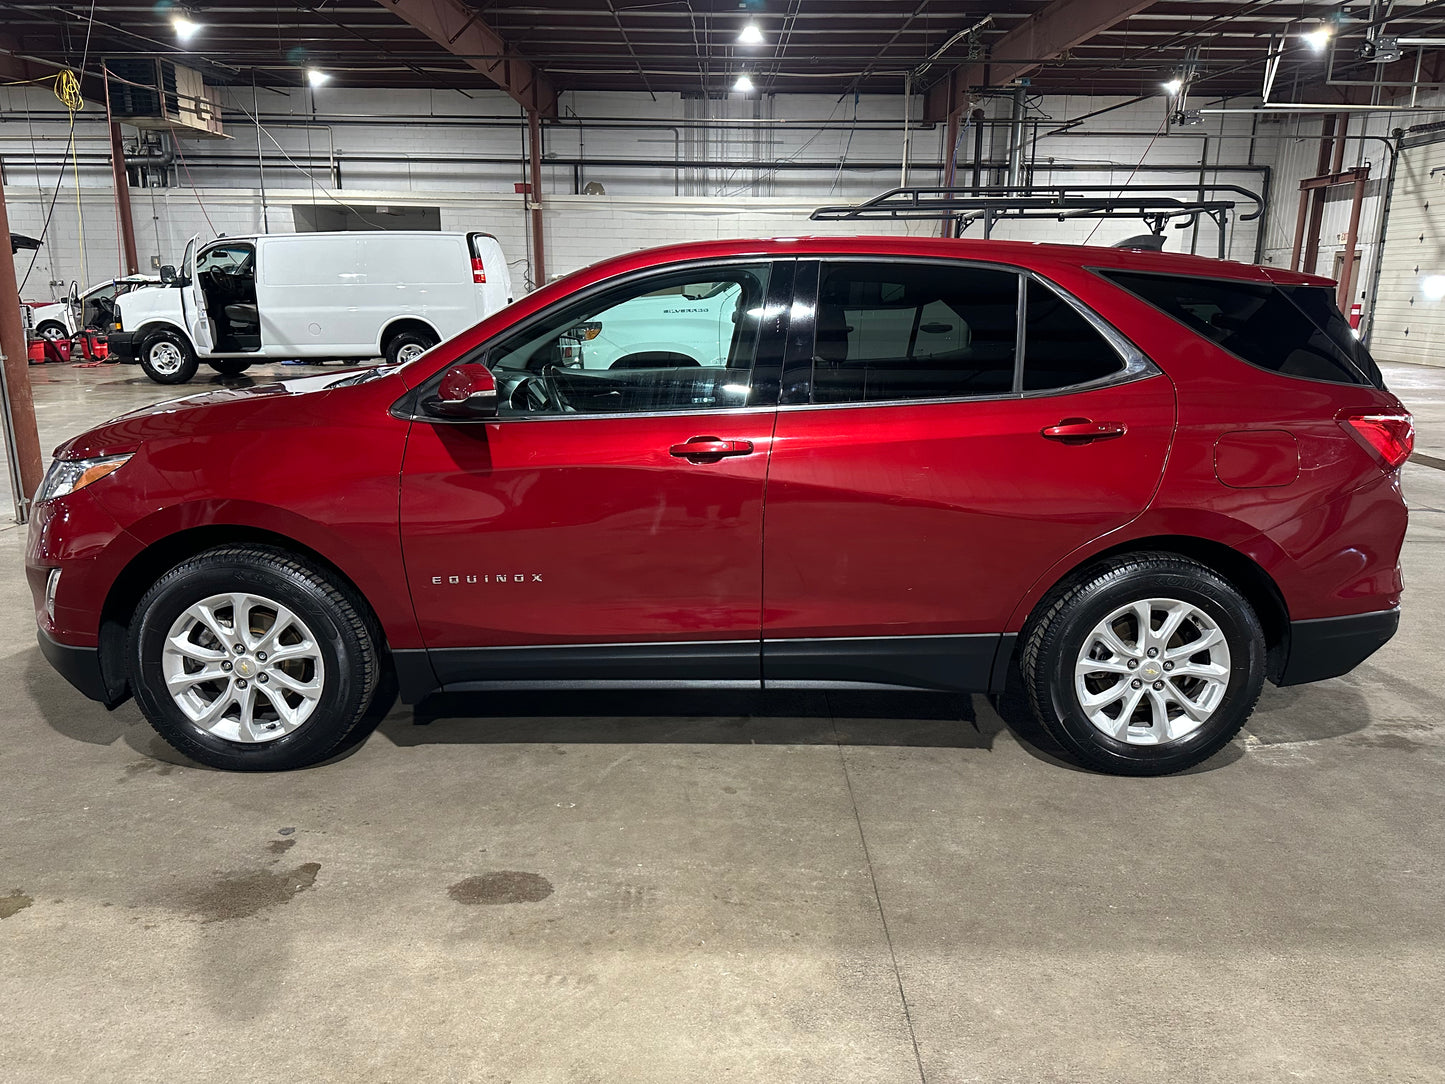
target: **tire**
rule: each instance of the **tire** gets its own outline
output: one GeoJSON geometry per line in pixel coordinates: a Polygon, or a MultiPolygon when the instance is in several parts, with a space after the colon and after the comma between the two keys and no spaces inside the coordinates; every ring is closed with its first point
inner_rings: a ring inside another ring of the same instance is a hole
{"type": "Polygon", "coordinates": [[[342,750],[357,727],[363,723],[382,676],[378,631],[367,616],[366,606],[345,587],[280,548],[244,544],[208,550],[176,566],[158,580],[139,603],[129,631],[127,650],[130,685],[143,714],[164,740],[183,755],[210,767],[240,771],[289,770],[315,764],[342,750]],[[238,596],[247,612],[240,641],[235,640],[236,604],[230,600],[238,596]],[[196,673],[215,673],[215,679],[193,680],[196,673]]]}
{"type": "Polygon", "coordinates": [[[149,334],[142,340],[138,354],[142,369],[150,379],[160,384],[171,385],[188,382],[197,373],[199,362],[189,341],[178,332],[168,329],[159,329],[149,334]]]}
{"type": "Polygon", "coordinates": [[[433,335],[427,333],[409,330],[396,333],[389,338],[385,345],[385,357],[388,364],[394,365],[408,362],[438,343],[439,339],[433,335]]]}
{"type": "Polygon", "coordinates": [[[1219,574],[1193,561],[1163,552],[1125,556],[1087,569],[1045,602],[1026,630],[1019,663],[1030,705],[1039,722],[1064,749],[1089,768],[1120,775],[1162,775],[1187,769],[1212,757],[1236,735],[1257,703],[1265,677],[1266,647],[1262,626],[1248,601],[1219,574]],[[1138,634],[1145,611],[1149,614],[1150,634],[1142,639],[1138,634]],[[1170,636],[1160,639],[1170,621],[1175,623],[1170,636]]]}
{"type": "Polygon", "coordinates": [[[35,335],[41,339],[52,340],[66,339],[71,337],[69,332],[64,325],[54,321],[44,321],[35,328],[35,335]]]}
{"type": "Polygon", "coordinates": [[[208,361],[208,365],[217,372],[225,376],[233,376],[241,374],[251,367],[253,363],[251,359],[220,359],[208,361]]]}

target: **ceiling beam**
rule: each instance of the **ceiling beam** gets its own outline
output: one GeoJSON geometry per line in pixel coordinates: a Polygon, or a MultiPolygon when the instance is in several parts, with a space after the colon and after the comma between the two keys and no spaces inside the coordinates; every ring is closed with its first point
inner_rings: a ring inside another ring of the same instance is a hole
{"type": "Polygon", "coordinates": [[[1043,66],[1040,58],[1053,58],[1151,5],[1156,0],[1055,0],[996,41],[990,49],[990,61],[970,63],[955,70],[951,77],[935,85],[926,95],[924,121],[940,121],[964,108],[970,87],[1003,86],[1043,66]]]}
{"type": "Polygon", "coordinates": [[[557,117],[557,92],[547,76],[531,62],[517,54],[499,34],[480,18],[479,12],[461,0],[376,0],[379,4],[451,53],[465,59],[465,63],[490,79],[528,111],[550,118],[557,117]]]}

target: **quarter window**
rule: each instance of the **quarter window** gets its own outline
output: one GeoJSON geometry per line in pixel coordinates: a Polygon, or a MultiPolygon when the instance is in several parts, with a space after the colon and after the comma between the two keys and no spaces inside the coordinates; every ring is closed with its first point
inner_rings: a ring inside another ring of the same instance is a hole
{"type": "Polygon", "coordinates": [[[560,309],[505,340],[488,353],[487,363],[499,381],[499,416],[713,410],[748,406],[754,401],[753,368],[769,280],[768,264],[703,269],[657,276],[560,309]]]}
{"type": "Polygon", "coordinates": [[[1122,370],[1124,363],[1120,355],[1088,319],[1059,294],[1038,280],[1030,279],[1027,286],[1027,308],[1023,389],[1029,391],[1061,389],[1106,378],[1122,370]]]}
{"type": "Polygon", "coordinates": [[[980,267],[893,263],[823,263],[819,287],[813,365],[813,401],[823,403],[950,398],[1006,394],[1013,390],[1017,331],[1018,275],[1013,272],[980,267]]]}
{"type": "Polygon", "coordinates": [[[1339,383],[1383,385],[1377,366],[1362,345],[1355,340],[1326,290],[1316,287],[1280,287],[1272,284],[1103,270],[1102,275],[1251,365],[1289,376],[1339,383]]]}

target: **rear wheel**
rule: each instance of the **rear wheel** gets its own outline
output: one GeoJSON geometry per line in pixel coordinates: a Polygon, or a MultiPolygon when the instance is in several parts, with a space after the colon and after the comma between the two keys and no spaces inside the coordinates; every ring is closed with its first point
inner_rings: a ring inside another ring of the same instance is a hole
{"type": "Polygon", "coordinates": [[[158,383],[170,385],[188,382],[196,373],[199,363],[189,342],[178,332],[167,329],[161,329],[151,333],[142,341],[139,352],[139,359],[143,370],[149,378],[158,383]]]}
{"type": "Polygon", "coordinates": [[[228,376],[238,375],[250,368],[253,363],[251,359],[220,359],[208,361],[208,365],[220,374],[228,376]]]}
{"type": "Polygon", "coordinates": [[[389,364],[403,364],[414,360],[427,350],[436,345],[439,340],[433,335],[419,331],[408,330],[396,333],[387,341],[385,348],[385,357],[389,364]]]}
{"type": "Polygon", "coordinates": [[[1096,567],[1054,598],[1028,629],[1020,664],[1033,712],[1054,738],[1085,765],[1116,774],[1155,775],[1187,769],[1211,757],[1233,738],[1253,711],[1264,681],[1265,645],[1262,627],[1247,600],[1222,577],[1200,564],[1169,554],[1140,554],[1096,567]]]}
{"type": "Polygon", "coordinates": [[[376,637],[363,614],[363,606],[329,577],[277,548],[238,545],[206,551],[171,570],[141,600],[131,627],[128,648],[131,687],[146,718],[167,742],[189,758],[216,768],[247,771],[282,770],[312,765],[339,750],[364,718],[381,676],[376,637]]]}

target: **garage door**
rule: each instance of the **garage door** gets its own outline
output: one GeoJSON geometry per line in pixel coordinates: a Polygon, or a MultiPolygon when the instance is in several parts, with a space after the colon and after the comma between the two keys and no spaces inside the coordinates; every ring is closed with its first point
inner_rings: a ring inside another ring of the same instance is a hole
{"type": "Polygon", "coordinates": [[[1370,338],[1370,351],[1378,360],[1445,365],[1445,141],[1402,149],[1394,184],[1382,262],[1374,325],[1370,338]]]}

